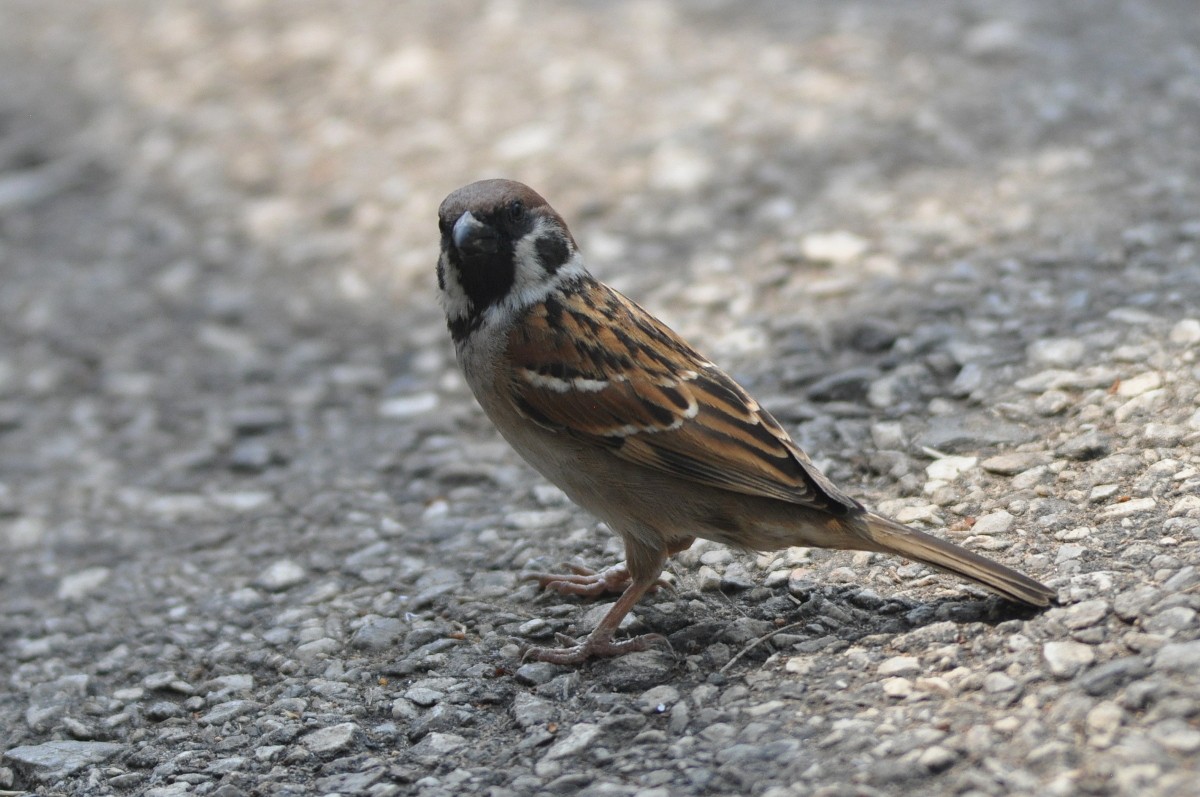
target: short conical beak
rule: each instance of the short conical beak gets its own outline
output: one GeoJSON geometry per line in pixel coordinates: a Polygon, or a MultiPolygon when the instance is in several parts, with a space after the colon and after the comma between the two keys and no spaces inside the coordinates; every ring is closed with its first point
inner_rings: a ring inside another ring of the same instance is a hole
{"type": "Polygon", "coordinates": [[[493,254],[499,250],[499,236],[494,228],[478,220],[469,212],[465,212],[459,218],[454,225],[452,232],[452,239],[455,247],[461,252],[470,255],[493,254]]]}

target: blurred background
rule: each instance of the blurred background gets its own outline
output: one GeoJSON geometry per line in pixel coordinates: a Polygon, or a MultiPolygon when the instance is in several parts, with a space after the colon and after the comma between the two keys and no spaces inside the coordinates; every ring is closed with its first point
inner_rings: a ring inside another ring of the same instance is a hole
{"type": "MultiPolygon", "coordinates": [[[[429,305],[433,213],[446,192],[479,177],[503,175],[530,183],[566,215],[595,270],[643,299],[660,298],[683,324],[690,305],[730,304],[741,314],[759,304],[764,283],[789,304],[806,292],[838,292],[863,280],[898,279],[966,257],[984,259],[1012,244],[1060,257],[1112,247],[1126,227],[1162,217],[1196,192],[1194,153],[1200,150],[1200,57],[1195,10],[1187,0],[1140,3],[1105,0],[1068,8],[1036,2],[670,2],[654,0],[552,4],[506,0],[491,2],[125,2],[86,4],[9,0],[3,4],[0,165],[9,182],[40,174],[41,188],[85,184],[163,235],[185,237],[197,256],[154,271],[167,284],[209,287],[207,268],[233,275],[279,269],[303,296],[365,302],[384,298],[418,310],[429,305]]],[[[5,222],[33,208],[40,189],[6,201],[5,222]]],[[[119,240],[96,241],[117,261],[125,260],[119,240]]]]}

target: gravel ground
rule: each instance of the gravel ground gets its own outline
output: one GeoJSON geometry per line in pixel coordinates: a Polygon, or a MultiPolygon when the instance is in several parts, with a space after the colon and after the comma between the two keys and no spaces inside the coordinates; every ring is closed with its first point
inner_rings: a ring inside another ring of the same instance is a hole
{"type": "Polygon", "coordinates": [[[81,795],[709,795],[1193,795],[1200,761],[1200,21],[1191,0],[964,2],[445,3],[128,0],[94,4],[5,0],[0,18],[0,792],[81,795]],[[606,607],[536,592],[519,572],[569,560],[602,567],[620,555],[612,536],[524,466],[488,426],[460,379],[433,294],[437,202],[460,183],[498,174],[530,182],[565,214],[596,272],[658,313],[750,387],[840,484],[872,506],[1017,566],[1059,589],[1062,606],[1027,614],[924,568],[878,555],[796,549],[755,557],[700,543],[672,566],[675,586],[638,606],[630,630],[667,634],[674,648],[569,668],[519,662],[520,644],[585,633],[606,607]]]}

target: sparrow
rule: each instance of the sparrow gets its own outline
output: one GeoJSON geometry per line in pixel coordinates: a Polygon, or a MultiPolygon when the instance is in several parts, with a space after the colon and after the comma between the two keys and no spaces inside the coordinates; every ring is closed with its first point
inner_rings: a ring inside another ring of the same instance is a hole
{"type": "Polygon", "coordinates": [[[779,423],[736,382],[645,309],[590,275],[565,221],[538,193],[516,181],[493,179],[472,183],[449,194],[439,207],[440,253],[437,265],[439,296],[462,372],[480,406],[507,442],[537,471],[616,532],[624,543],[625,561],[597,573],[580,567],[564,574],[530,573],[543,588],[576,595],[621,594],[589,636],[567,648],[528,648],[524,658],[568,665],[645,649],[666,641],[654,633],[621,640],[613,638],[623,618],[646,593],[656,587],[668,557],[689,547],[699,537],[744,550],[769,551],[798,546],[871,551],[898,555],[956,575],[1020,604],[1045,608],[1057,594],[1036,580],[954,544],[869,511],[820,472],[779,423]]]}

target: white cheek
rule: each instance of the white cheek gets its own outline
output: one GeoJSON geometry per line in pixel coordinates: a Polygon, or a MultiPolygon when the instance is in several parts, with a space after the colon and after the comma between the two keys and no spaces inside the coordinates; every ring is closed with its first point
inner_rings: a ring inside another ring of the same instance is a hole
{"type": "Polygon", "coordinates": [[[443,253],[441,257],[441,261],[443,280],[443,287],[439,294],[439,300],[447,318],[455,319],[465,317],[470,313],[471,305],[465,291],[459,282],[457,271],[447,261],[447,256],[443,253]]]}
{"type": "Polygon", "coordinates": [[[513,287],[509,294],[500,304],[509,312],[521,310],[543,300],[558,288],[564,282],[586,273],[582,258],[578,252],[574,252],[568,261],[552,274],[547,273],[541,264],[536,252],[535,240],[544,223],[539,221],[534,234],[525,236],[517,244],[515,252],[517,264],[513,287]]]}
{"type": "Polygon", "coordinates": [[[514,254],[515,269],[513,291],[514,295],[527,295],[545,287],[552,279],[542,266],[536,247],[536,243],[546,230],[547,224],[545,218],[538,218],[532,230],[516,242],[514,254]]]}

